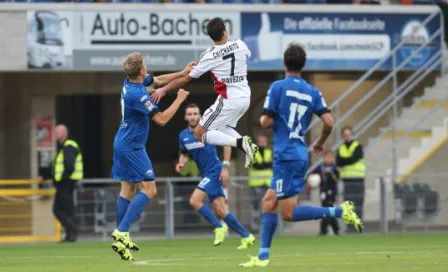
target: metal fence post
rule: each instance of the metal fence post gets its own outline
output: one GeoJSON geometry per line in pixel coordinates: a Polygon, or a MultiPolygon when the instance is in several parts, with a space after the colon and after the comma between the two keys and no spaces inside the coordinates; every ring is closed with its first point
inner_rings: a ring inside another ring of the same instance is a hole
{"type": "Polygon", "coordinates": [[[166,238],[169,239],[173,239],[175,234],[174,233],[174,199],[173,186],[171,181],[167,180],[166,184],[165,193],[165,230],[166,238]]]}
{"type": "Polygon", "coordinates": [[[380,223],[381,233],[383,234],[387,234],[388,232],[388,228],[387,209],[387,200],[386,185],[384,180],[381,176],[380,179],[380,223]]]}
{"type": "Polygon", "coordinates": [[[398,166],[397,147],[398,144],[397,139],[397,130],[396,121],[398,117],[398,110],[397,106],[399,101],[395,99],[397,99],[398,93],[397,94],[398,89],[397,84],[398,86],[397,77],[397,65],[396,54],[394,53],[392,57],[393,69],[393,95],[395,103],[394,102],[393,109],[393,113],[392,140],[392,180],[393,184],[396,181],[397,177],[398,166]]]}

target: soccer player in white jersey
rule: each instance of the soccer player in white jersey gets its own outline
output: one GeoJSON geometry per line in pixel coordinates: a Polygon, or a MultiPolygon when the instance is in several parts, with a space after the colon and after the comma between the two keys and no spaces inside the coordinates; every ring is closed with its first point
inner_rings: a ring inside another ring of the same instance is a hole
{"type": "Polygon", "coordinates": [[[214,104],[206,110],[199,124],[194,131],[195,138],[203,143],[221,146],[229,146],[236,147],[246,153],[246,168],[251,167],[255,161],[255,155],[258,149],[249,136],[242,137],[235,129],[238,121],[245,113],[250,105],[250,99],[251,91],[247,79],[247,59],[251,53],[246,44],[242,40],[229,41],[225,25],[221,18],[213,18],[207,25],[207,33],[214,42],[216,44],[203,52],[197,64],[189,74],[173,81],[169,84],[162,88],[157,89],[152,95],[152,98],[157,104],[167,92],[177,90],[194,78],[198,78],[205,73],[209,72],[214,84],[214,89],[218,96],[214,104]]]}

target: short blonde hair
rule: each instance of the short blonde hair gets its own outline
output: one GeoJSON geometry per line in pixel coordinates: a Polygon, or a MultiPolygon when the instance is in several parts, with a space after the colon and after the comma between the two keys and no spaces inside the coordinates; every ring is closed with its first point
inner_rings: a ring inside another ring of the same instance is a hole
{"type": "Polygon", "coordinates": [[[132,52],[125,57],[122,64],[125,74],[131,79],[135,79],[139,74],[141,69],[146,65],[145,62],[144,58],[142,54],[138,52],[132,52]]]}

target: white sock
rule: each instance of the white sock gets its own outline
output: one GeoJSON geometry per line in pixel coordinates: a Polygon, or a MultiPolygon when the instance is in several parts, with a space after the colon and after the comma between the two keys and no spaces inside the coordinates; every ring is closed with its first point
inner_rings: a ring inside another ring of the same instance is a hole
{"type": "Polygon", "coordinates": [[[217,130],[210,130],[212,131],[208,131],[202,135],[202,142],[213,145],[220,146],[228,146],[237,147],[237,139],[222,132],[217,130]]]}
{"type": "Polygon", "coordinates": [[[224,128],[219,130],[226,134],[233,137],[237,138],[241,138],[242,137],[234,128],[227,126],[224,128]]]}

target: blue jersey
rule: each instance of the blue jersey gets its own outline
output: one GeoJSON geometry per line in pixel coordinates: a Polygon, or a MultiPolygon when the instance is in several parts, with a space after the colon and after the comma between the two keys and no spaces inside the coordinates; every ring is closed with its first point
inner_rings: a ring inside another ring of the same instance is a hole
{"type": "Polygon", "coordinates": [[[122,120],[119,128],[116,134],[114,142],[114,150],[128,151],[145,148],[148,136],[150,125],[150,118],[159,111],[158,107],[151,99],[145,87],[153,84],[153,77],[148,75],[145,79],[143,83],[132,83],[127,78],[124,82],[121,94],[121,106],[122,120]]]}
{"type": "Polygon", "coordinates": [[[299,160],[308,161],[308,149],[304,137],[314,113],[319,116],[328,111],[326,104],[322,95],[318,89],[312,86],[300,77],[294,76],[289,76],[284,79],[274,82],[270,87],[264,105],[264,112],[271,115],[273,119],[274,160],[299,160]]]}
{"type": "Polygon", "coordinates": [[[215,146],[209,144],[205,144],[196,140],[192,131],[187,128],[180,132],[179,137],[179,147],[182,152],[188,152],[189,154],[197,164],[202,176],[205,177],[211,175],[215,175],[220,173],[222,166],[217,154],[217,151],[215,146]]]}

